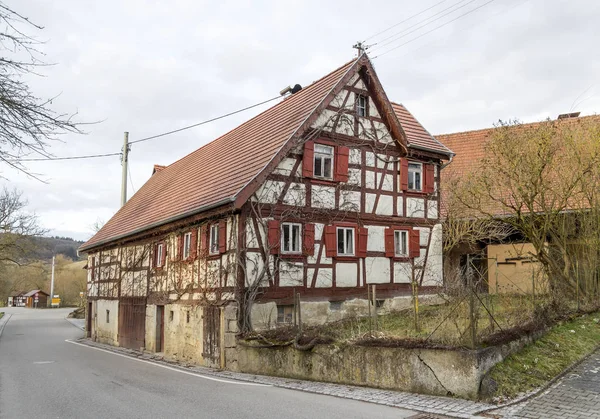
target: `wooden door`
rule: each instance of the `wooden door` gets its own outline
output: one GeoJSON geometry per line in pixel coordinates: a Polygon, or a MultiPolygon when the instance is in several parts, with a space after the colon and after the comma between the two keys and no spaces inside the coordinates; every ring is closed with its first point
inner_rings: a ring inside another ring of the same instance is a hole
{"type": "Polygon", "coordinates": [[[125,347],[136,350],[140,350],[140,348],[145,347],[145,329],[146,307],[146,297],[122,297],[119,301],[118,337],[119,345],[125,347]]]}
{"type": "Polygon", "coordinates": [[[203,326],[203,351],[202,355],[206,360],[210,360],[214,365],[219,365],[220,361],[220,351],[219,347],[220,329],[220,307],[209,305],[204,307],[203,326]]]}

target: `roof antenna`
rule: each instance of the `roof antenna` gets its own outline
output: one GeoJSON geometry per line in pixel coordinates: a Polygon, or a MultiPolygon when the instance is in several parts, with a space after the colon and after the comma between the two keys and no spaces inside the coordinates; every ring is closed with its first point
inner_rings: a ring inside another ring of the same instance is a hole
{"type": "Polygon", "coordinates": [[[354,44],[352,48],[357,49],[357,56],[359,56],[360,57],[364,52],[365,54],[367,50],[375,44],[367,45],[363,42],[365,41],[357,41],[356,44],[354,44]]]}

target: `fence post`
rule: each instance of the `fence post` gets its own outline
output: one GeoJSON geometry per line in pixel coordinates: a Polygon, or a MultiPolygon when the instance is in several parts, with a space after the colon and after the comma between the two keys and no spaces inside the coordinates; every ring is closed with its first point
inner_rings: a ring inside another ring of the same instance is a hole
{"type": "Polygon", "coordinates": [[[475,348],[476,344],[476,336],[475,313],[475,299],[473,282],[471,264],[471,260],[470,255],[467,255],[467,272],[468,288],[470,293],[469,304],[469,312],[471,335],[471,340],[472,348],[475,348]]]}
{"type": "Polygon", "coordinates": [[[417,284],[415,278],[414,258],[411,263],[411,274],[412,296],[413,300],[414,318],[415,330],[418,334],[420,332],[419,315],[419,310],[418,291],[417,284]]]}
{"type": "Polygon", "coordinates": [[[373,330],[372,319],[371,300],[371,286],[367,284],[367,295],[368,309],[369,327],[369,331],[372,335],[373,330]]]}
{"type": "Polygon", "coordinates": [[[294,326],[297,326],[297,314],[296,295],[296,290],[294,287],[293,292],[293,320],[294,326]]]}
{"type": "Polygon", "coordinates": [[[532,301],[533,309],[535,310],[536,305],[535,286],[535,269],[532,269],[532,301]]]}
{"type": "Polygon", "coordinates": [[[302,325],[301,310],[300,297],[300,293],[298,293],[296,294],[297,302],[296,306],[297,304],[298,321],[299,333],[302,333],[302,325]]]}
{"type": "Polygon", "coordinates": [[[378,326],[377,321],[378,321],[377,316],[377,309],[376,290],[376,286],[374,283],[372,286],[373,311],[373,322],[374,330],[376,331],[378,330],[378,326]]]}

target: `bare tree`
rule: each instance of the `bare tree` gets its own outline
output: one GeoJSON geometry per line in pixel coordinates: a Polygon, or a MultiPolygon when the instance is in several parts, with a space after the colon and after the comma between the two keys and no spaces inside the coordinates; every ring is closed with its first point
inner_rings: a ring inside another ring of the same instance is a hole
{"type": "Polygon", "coordinates": [[[44,43],[26,33],[30,31],[38,31],[44,28],[34,23],[0,1],[0,46],[2,53],[0,60],[0,160],[12,167],[29,174],[20,161],[25,156],[34,153],[44,157],[50,157],[46,149],[50,141],[67,132],[81,133],[78,123],[74,122],[72,115],[58,113],[51,108],[53,98],[43,99],[36,96],[31,90],[26,80],[26,76],[39,75],[39,70],[48,64],[42,61],[43,54],[39,49],[44,43]]]}

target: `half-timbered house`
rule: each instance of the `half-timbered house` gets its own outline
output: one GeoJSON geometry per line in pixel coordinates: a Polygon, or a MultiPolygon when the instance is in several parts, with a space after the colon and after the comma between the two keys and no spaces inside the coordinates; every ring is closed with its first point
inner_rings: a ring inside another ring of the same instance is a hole
{"type": "Polygon", "coordinates": [[[296,86],[281,102],[169,166],[156,166],[149,180],[81,250],[88,254],[89,335],[95,339],[117,345],[146,349],[208,365],[224,365],[225,347],[234,347],[234,336],[240,327],[266,327],[291,320],[294,294],[300,295],[304,321],[321,322],[352,312],[366,311],[367,285],[377,284],[377,303],[389,308],[402,307],[415,284],[421,295],[435,292],[442,283],[442,250],[438,186],[441,164],[453,153],[430,135],[404,106],[389,101],[368,57],[365,53],[304,88],[296,86]]]}

